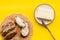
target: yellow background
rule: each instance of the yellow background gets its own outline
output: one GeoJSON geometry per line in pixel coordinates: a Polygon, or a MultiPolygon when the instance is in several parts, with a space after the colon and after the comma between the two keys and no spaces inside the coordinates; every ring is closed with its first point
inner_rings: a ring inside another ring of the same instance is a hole
{"type": "MultiPolygon", "coordinates": [[[[32,23],[33,25],[33,34],[31,40],[53,40],[53,39],[49,33],[45,28],[42,28],[44,27],[40,25],[35,21],[34,16],[34,11],[37,6],[41,4],[48,4],[52,6],[55,10],[55,16],[56,14],[55,19],[49,26],[48,24],[48,27],[56,39],[56,40],[60,40],[60,1],[58,0],[0,0],[0,25],[4,19],[9,15],[16,13],[18,13],[16,14],[20,13],[28,17],[32,23]]],[[[1,34],[0,36],[0,40],[2,40],[1,34]]]]}

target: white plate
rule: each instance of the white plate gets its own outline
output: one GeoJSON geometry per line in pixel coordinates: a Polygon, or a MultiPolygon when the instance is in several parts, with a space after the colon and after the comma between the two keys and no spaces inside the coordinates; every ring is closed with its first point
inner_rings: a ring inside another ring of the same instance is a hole
{"type": "Polygon", "coordinates": [[[54,14],[54,10],[51,6],[46,4],[41,4],[43,5],[39,5],[36,9],[34,13],[35,14],[35,18],[38,23],[42,24],[41,20],[40,20],[36,17],[38,17],[43,19],[47,19],[52,21],[46,21],[44,20],[44,22],[46,25],[51,23],[53,20],[55,16],[54,14]]]}

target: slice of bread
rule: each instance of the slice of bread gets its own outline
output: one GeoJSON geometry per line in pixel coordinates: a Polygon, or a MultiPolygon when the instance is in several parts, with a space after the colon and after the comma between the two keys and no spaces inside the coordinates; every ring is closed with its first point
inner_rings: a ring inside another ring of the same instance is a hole
{"type": "Polygon", "coordinates": [[[32,31],[32,25],[30,21],[29,21],[27,17],[26,17],[21,14],[14,14],[9,16],[5,19],[4,20],[0,26],[0,32],[2,35],[4,40],[29,40],[31,39],[33,29],[32,31]],[[25,21],[23,22],[27,22],[29,26],[28,25],[29,33],[26,37],[23,37],[21,34],[21,29],[19,25],[17,25],[16,21],[15,23],[16,19],[15,21],[16,16],[22,17],[21,18],[25,21]],[[7,25],[9,22],[13,23],[13,26],[12,24],[10,25],[11,24],[7,25]],[[5,29],[9,29],[7,30],[5,32],[5,29]],[[17,39],[18,37],[20,39],[17,39]],[[5,26],[6,25],[8,26],[5,26]],[[15,38],[16,38],[16,39],[15,39],[15,38]]]}

